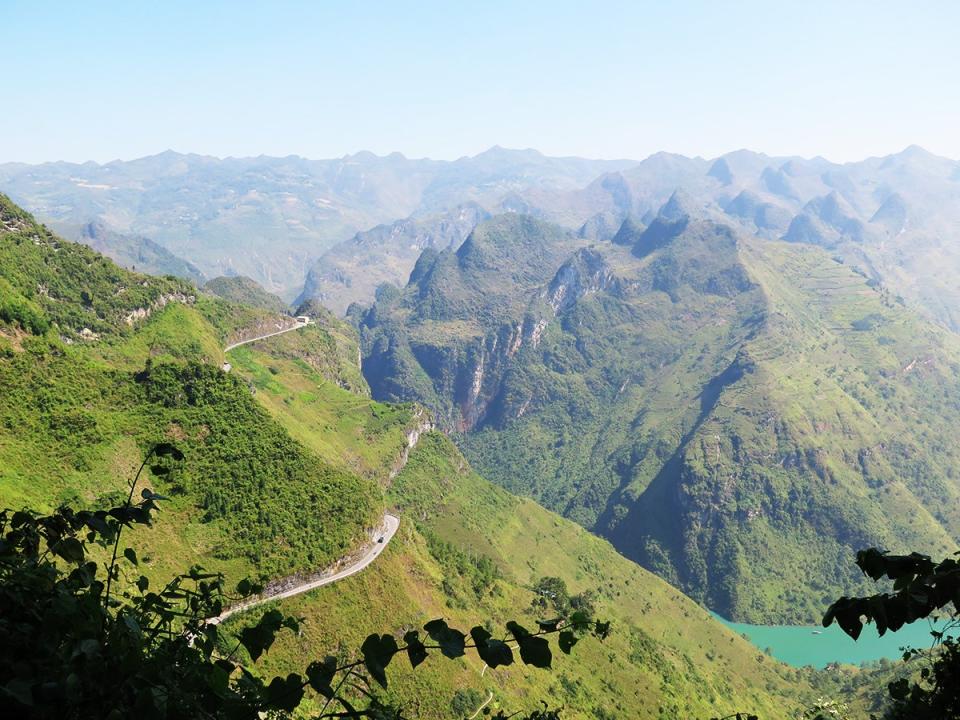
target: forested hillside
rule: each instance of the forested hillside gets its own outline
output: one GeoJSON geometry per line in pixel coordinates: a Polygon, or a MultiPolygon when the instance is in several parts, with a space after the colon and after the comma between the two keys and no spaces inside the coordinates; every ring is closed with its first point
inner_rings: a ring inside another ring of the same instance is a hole
{"type": "MultiPolygon", "coordinates": [[[[155,307],[132,323],[103,321],[100,337],[71,342],[75,317],[100,316],[63,291],[36,304],[50,324],[33,326],[26,316],[3,316],[0,335],[0,505],[47,510],[65,502],[81,507],[107,507],[122,494],[147,448],[157,442],[175,442],[186,458],[174,474],[152,470],[145,487],[166,496],[154,527],[132,535],[142,574],[157,582],[195,562],[226,572],[230,582],[248,574],[265,580],[321,569],[357,546],[387,507],[401,516],[401,531],[381,557],[361,574],[284,603],[283,609],[306,617],[301,635],[283,637],[259,671],[290,672],[329,652],[348,653],[370,632],[397,632],[437,615],[462,623],[518,619],[529,624],[576,596],[613,620],[617,631],[605,643],[583,641],[573,657],[555,657],[553,672],[518,666],[485,672],[468,659],[392,675],[388,693],[425,718],[468,716],[490,695],[492,708],[533,709],[538,697],[564,704],[568,717],[708,717],[745,708],[782,719],[813,698],[816,675],[786,669],[722,627],[692,601],[572,523],[497,488],[478,476],[417,405],[386,405],[369,399],[355,362],[358,348],[350,329],[332,319],[231,351],[231,373],[220,370],[226,339],[244,323],[264,323],[270,316],[207,297],[155,307]],[[535,589],[546,581],[553,591],[545,605],[535,589]]],[[[153,292],[152,281],[120,270],[88,250],[43,234],[22,211],[7,209],[17,226],[0,234],[0,252],[13,259],[26,247],[16,280],[23,293],[3,292],[1,298],[18,300],[41,278],[58,276],[66,289],[98,283],[105,298],[134,283],[153,292]],[[39,248],[47,249],[46,261],[26,262],[39,248]]],[[[249,619],[239,614],[226,625],[237,632],[249,619]]]]}
{"type": "Polygon", "coordinates": [[[289,310],[287,304],[277,296],[267,292],[255,281],[249,278],[241,276],[213,278],[204,284],[204,290],[233,303],[266,310],[274,313],[281,314],[289,310]]]}
{"type": "Polygon", "coordinates": [[[378,399],[424,401],[456,436],[467,457],[482,473],[512,491],[524,494],[611,539],[618,549],[724,615],[751,621],[815,621],[832,597],[864,586],[850,559],[863,546],[950,553],[960,532],[956,451],[946,439],[960,418],[960,346],[954,337],[910,312],[888,289],[814,248],[746,236],[717,212],[678,191],[647,224],[626,223],[610,241],[595,241],[519,216],[503,216],[480,226],[458,251],[423,256],[403,292],[384,293],[361,319],[366,376],[378,399]]]}

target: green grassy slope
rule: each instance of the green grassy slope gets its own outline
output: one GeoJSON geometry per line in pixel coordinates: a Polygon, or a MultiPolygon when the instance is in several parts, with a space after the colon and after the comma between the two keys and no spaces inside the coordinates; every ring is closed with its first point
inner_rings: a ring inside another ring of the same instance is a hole
{"type": "Polygon", "coordinates": [[[274,313],[283,313],[289,310],[287,303],[277,296],[264,290],[256,281],[244,276],[221,276],[210,280],[203,285],[204,290],[224,299],[237,304],[264,309],[274,313]]]}
{"type": "MultiPolygon", "coordinates": [[[[494,696],[492,706],[516,710],[539,696],[565,706],[569,717],[705,718],[716,712],[754,707],[765,718],[785,718],[811,694],[810,675],[779,665],[715,622],[699,606],[657,578],[619,555],[608,543],[531,502],[511,495],[477,476],[447,438],[437,432],[425,434],[387,490],[387,502],[401,518],[401,529],[383,556],[362,574],[282,603],[283,609],[308,619],[302,636],[284,638],[265,661],[271,672],[289,672],[315,656],[319,647],[358,645],[371,628],[392,629],[412,627],[439,615],[467,627],[488,618],[498,625],[513,617],[531,625],[537,616],[531,609],[531,584],[544,575],[562,576],[572,592],[595,592],[599,614],[614,620],[617,633],[605,643],[580,643],[571,657],[557,657],[553,673],[519,667],[486,672],[474,658],[457,662],[431,661],[430,672],[409,673],[401,661],[390,669],[391,692],[396,699],[413,699],[419,717],[453,717],[452,699],[494,696]],[[491,560],[500,578],[492,582],[482,572],[491,560]]],[[[398,442],[416,420],[416,407],[385,405],[355,397],[287,357],[286,337],[231,352],[235,371],[253,379],[258,388],[258,400],[296,437],[318,452],[332,452],[356,472],[384,478],[397,468],[398,442]]]]}
{"type": "Polygon", "coordinates": [[[171,278],[155,278],[125,270],[86,246],[60,239],[11,202],[6,196],[0,194],[0,290],[3,300],[0,310],[0,322],[15,323],[30,330],[42,333],[53,325],[64,338],[92,340],[100,336],[129,333],[131,327],[155,310],[169,303],[193,303],[195,289],[187,282],[171,278]]]}
{"type": "Polygon", "coordinates": [[[897,550],[950,551],[960,533],[956,452],[946,439],[960,418],[960,347],[955,339],[908,312],[883,290],[813,248],[744,238],[723,224],[688,212],[676,197],[631,248],[605,243],[586,246],[554,264],[544,261],[525,286],[510,282],[496,267],[463,267],[442,254],[433,262],[456,277],[436,284],[431,268],[422,268],[402,294],[376,304],[364,318],[365,372],[377,398],[421,400],[433,408],[448,429],[464,430],[460,445],[480,473],[609,537],[619,549],[725,615],[756,621],[814,621],[837,594],[863,587],[852,562],[853,550],[876,543],[897,550]],[[513,292],[499,316],[478,314],[492,295],[513,292]]]}
{"type": "Polygon", "coordinates": [[[57,239],[4,199],[0,251],[2,258],[0,306],[35,309],[43,324],[22,315],[0,317],[0,498],[6,506],[46,509],[66,501],[87,505],[106,501],[124,489],[147,447],[160,440],[175,441],[191,459],[173,479],[145,478],[172,499],[166,508],[172,518],[152,553],[161,572],[181,567],[186,558],[209,557],[234,571],[264,577],[311,568],[339,557],[379,518],[384,499],[377,483],[332,466],[292,438],[258,405],[246,383],[219,370],[224,342],[242,324],[261,321],[265,314],[208,298],[176,297],[165,303],[161,298],[178,294],[179,281],[157,280],[125,271],[85,247],[57,239]],[[149,309],[130,323],[126,314],[137,308],[149,309]],[[96,337],[77,332],[80,325],[96,329],[96,337]],[[42,284],[48,292],[30,293],[42,284]]]}
{"type": "Polygon", "coordinates": [[[188,458],[176,475],[144,478],[143,484],[167,496],[154,528],[128,536],[147,574],[157,580],[196,562],[226,572],[232,581],[246,575],[271,578],[324,567],[350,549],[388,506],[402,516],[402,531],[380,559],[360,575],[283,604],[307,620],[303,634],[287,637],[268,655],[263,671],[302,669],[307,661],[331,651],[350,651],[368,632],[397,630],[442,614],[462,624],[511,618],[532,622],[530,583],[542,575],[561,575],[573,591],[594,591],[600,613],[613,619],[617,632],[606,644],[583,642],[572,659],[558,657],[554,673],[524,668],[485,672],[471,660],[435,664],[432,672],[398,673],[390,689],[425,718],[455,717],[479,693],[494,692],[496,707],[524,708],[540,697],[568,707],[568,717],[703,717],[746,707],[778,719],[810,695],[809,677],[778,665],[723,628],[688,599],[578,527],[479,478],[444,436],[427,432],[403,464],[410,431],[425,429],[427,420],[416,405],[387,405],[369,400],[354,361],[358,348],[346,327],[331,320],[229,352],[234,371],[221,372],[219,346],[246,313],[218,300],[159,307],[135,327],[88,343],[65,344],[55,331],[27,333],[19,323],[4,323],[0,365],[0,505],[45,510],[65,501],[83,506],[107,504],[123,492],[146,447],[159,440],[174,441],[188,458]]]}

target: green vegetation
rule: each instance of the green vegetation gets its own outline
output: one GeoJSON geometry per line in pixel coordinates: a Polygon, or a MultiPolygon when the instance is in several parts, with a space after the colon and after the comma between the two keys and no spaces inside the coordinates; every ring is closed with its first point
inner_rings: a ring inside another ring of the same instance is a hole
{"type": "Polygon", "coordinates": [[[578,250],[561,231],[511,216],[481,226],[457,253],[440,253],[399,296],[374,305],[361,319],[365,373],[377,399],[420,401],[432,409],[478,470],[507,489],[525,494],[610,539],[619,549],[726,617],[754,622],[811,622],[836,594],[866,588],[847,560],[857,547],[872,544],[949,553],[960,533],[960,455],[947,439],[960,421],[960,343],[814,248],[742,237],[731,227],[684,205],[678,195],[630,246],[582,241],[578,250]],[[478,322],[469,334],[453,323],[478,322]]]}
{"type": "Polygon", "coordinates": [[[891,555],[873,548],[858,553],[856,564],[867,576],[876,581],[886,578],[894,582],[892,593],[881,593],[866,597],[843,597],[832,604],[823,618],[823,625],[828,628],[834,621],[856,641],[866,623],[874,623],[880,634],[899,631],[905,624],[945,614],[952,620],[946,627],[932,633],[935,642],[933,652],[908,648],[903,655],[906,662],[920,658],[927,660],[919,670],[914,663],[912,674],[899,677],[888,684],[891,703],[883,716],[888,720],[936,720],[960,717],[960,642],[947,634],[960,626],[957,613],[960,608],[960,561],[950,557],[938,563],[923,554],[891,555]]]}
{"type": "Polygon", "coordinates": [[[17,325],[36,334],[44,333],[49,325],[55,325],[63,337],[89,339],[102,335],[128,332],[132,323],[168,302],[191,302],[195,290],[188,283],[171,278],[153,278],[124,270],[86,246],[61,240],[0,194],[0,286],[3,300],[0,304],[0,322],[17,325]]]}
{"type": "MultiPolygon", "coordinates": [[[[576,663],[555,654],[556,673],[520,664],[491,668],[470,653],[421,674],[403,663],[391,663],[382,701],[395,706],[416,698],[419,718],[447,718],[456,691],[474,688],[491,698],[490,713],[535,710],[534,698],[554,699],[569,719],[626,716],[641,718],[708,717],[748,707],[770,720],[785,719],[816,697],[820,674],[781,666],[717,623],[698,604],[620,555],[606,542],[528,500],[520,499],[480,478],[418,405],[370,401],[356,366],[357,340],[334,319],[230,351],[231,373],[219,371],[225,340],[249,319],[259,324],[267,316],[210,298],[159,307],[137,325],[86,343],[64,343],[55,332],[38,337],[7,326],[0,363],[0,506],[51,512],[62,504],[100,508],[124,491],[150,446],[174,442],[190,460],[172,472],[147,468],[141,481],[148,492],[166,495],[160,522],[134,539],[138,571],[154,589],[188,565],[200,564],[232,584],[249,574],[262,581],[317,571],[358,545],[388,506],[402,518],[400,530],[375,563],[357,575],[282,602],[282,612],[303,619],[296,633],[280,633],[269,652],[258,658],[256,678],[291,677],[328,650],[349,665],[372,631],[405,634],[441,617],[448,627],[468,627],[479,618],[489,618],[487,633],[513,619],[526,629],[554,616],[537,605],[536,586],[545,578],[572,598],[586,598],[617,630],[603,643],[578,643],[576,663]]],[[[251,613],[239,613],[224,623],[222,631],[239,639],[259,633],[251,613]]],[[[321,699],[308,694],[301,705],[303,713],[320,711],[321,699]]],[[[91,558],[103,560],[110,550],[92,545],[91,558]]],[[[392,651],[390,641],[379,635],[378,646],[392,651]]]]}
{"type": "MultiPolygon", "coordinates": [[[[526,625],[557,612],[536,607],[534,587],[542,577],[557,577],[567,584],[569,596],[591,600],[599,616],[610,617],[617,631],[599,649],[578,648],[583,665],[557,667],[559,679],[499,669],[493,674],[471,663],[446,667],[436,676],[419,676],[399,669],[388,690],[389,698],[418,697],[420,717],[449,717],[449,704],[458,687],[494,691],[493,708],[518,709],[512,698],[562,697],[567,717],[594,717],[594,711],[654,718],[674,715],[708,718],[716,709],[743,707],[766,709],[763,718],[788,717],[789,708],[800,707],[803,697],[815,698],[810,681],[821,682],[821,675],[788,669],[768,659],[759,663],[753,646],[715,624],[699,607],[620,556],[609,545],[527,501],[520,501],[477,477],[442,434],[424,435],[388,488],[388,502],[401,518],[401,529],[379,560],[360,575],[283,602],[289,613],[306,618],[300,638],[282,638],[264,661],[267,672],[283,674],[304,666],[317,646],[359,646],[368,627],[420,627],[428,617],[444,615],[451,624],[486,616],[495,624],[514,618],[526,625]],[[474,579],[492,566],[496,576],[478,596],[474,579]],[[644,654],[631,654],[638,638],[646,638],[644,654]],[[605,667],[603,678],[590,670],[605,667]],[[523,617],[517,617],[517,608],[528,608],[523,617]],[[612,679],[604,676],[617,667],[612,679]]],[[[256,398],[304,445],[361,473],[384,479],[395,470],[406,432],[416,420],[415,407],[393,407],[357,398],[290,357],[292,347],[307,339],[313,327],[230,352],[236,373],[252,378],[258,389],[256,398]]]]}
{"type": "MultiPolygon", "coordinates": [[[[553,654],[547,635],[557,635],[559,649],[567,655],[586,634],[605,640],[610,624],[592,619],[583,611],[541,623],[533,632],[511,620],[502,639],[478,625],[467,635],[438,618],[425,623],[423,640],[418,630],[407,631],[399,645],[393,635],[370,634],[362,643],[359,659],[342,663],[334,655],[311,663],[303,674],[293,673],[263,681],[248,669],[275,643],[279,630],[299,631],[299,621],[272,609],[232,639],[223,635],[217,621],[228,599],[222,574],[206,573],[196,566],[154,591],[146,574],[120,588],[121,576],[141,565],[136,551],[128,547],[118,553],[123,528],[151,524],[156,501],[166,499],[145,489],[139,502],[132,501],[142,472],[150,461],[154,475],[170,475],[185,455],[174,445],[165,442],[149,450],[121,506],[91,512],[62,507],[47,517],[25,512],[0,511],[0,626],[4,639],[0,656],[0,694],[9,710],[28,718],[96,717],[121,718],[136,715],[151,718],[289,718],[311,690],[324,705],[316,718],[407,718],[404,707],[391,707],[380,701],[370,679],[387,688],[386,668],[398,654],[406,654],[412,670],[425,663],[433,650],[450,659],[462,657],[471,648],[491,669],[515,664],[515,648],[521,664],[549,669],[553,654]],[[103,582],[96,562],[90,560],[89,547],[114,545],[103,582]],[[242,649],[250,664],[237,656],[242,649]]],[[[236,587],[241,599],[256,588],[245,579],[236,587]]]]}
{"type": "Polygon", "coordinates": [[[4,428],[4,500],[19,496],[22,503],[45,508],[75,496],[89,501],[116,488],[89,482],[88,476],[129,465],[131,451],[162,439],[176,439],[194,460],[176,479],[156,478],[157,487],[176,498],[177,509],[216,531],[208,551],[218,558],[239,560],[262,576],[313,568],[341,556],[361,531],[378,517],[381,501],[375,484],[323,463],[276,425],[256,402],[243,382],[207,364],[148,362],[147,368],[136,374],[110,370],[72,350],[36,340],[0,364],[0,380],[6,390],[0,402],[0,422],[4,428]],[[46,470],[59,482],[30,480],[46,470]],[[309,505],[297,500],[307,496],[309,505]]]}
{"type": "Polygon", "coordinates": [[[264,290],[256,281],[244,276],[234,276],[228,277],[222,276],[210,280],[202,286],[204,290],[232,303],[262,309],[277,314],[281,314],[289,311],[289,306],[280,298],[264,290]]]}

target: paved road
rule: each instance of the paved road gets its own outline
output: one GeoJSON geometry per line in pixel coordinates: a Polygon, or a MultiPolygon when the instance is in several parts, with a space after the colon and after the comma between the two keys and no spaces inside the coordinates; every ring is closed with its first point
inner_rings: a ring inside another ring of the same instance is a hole
{"type": "MultiPolygon", "coordinates": [[[[399,518],[385,513],[380,528],[382,542],[373,542],[364,555],[349,566],[331,575],[304,581],[274,594],[258,598],[227,609],[219,616],[208,621],[214,624],[218,623],[236,613],[276,600],[291,597],[336,582],[359,572],[372,563],[382,552],[392,539],[399,526],[399,518]]],[[[224,349],[224,353],[242,345],[302,328],[311,323],[309,321],[305,323],[299,322],[292,327],[245,340],[229,345],[224,349]]]]}
{"type": "Polygon", "coordinates": [[[254,600],[225,610],[220,616],[210,619],[210,623],[218,623],[238,612],[247,610],[272,601],[297,595],[336,582],[359,572],[368,566],[381,554],[395,534],[399,526],[399,518],[385,513],[381,527],[383,541],[373,543],[366,553],[354,563],[332,575],[305,581],[272,595],[254,600]]]}
{"type": "Polygon", "coordinates": [[[228,345],[224,349],[224,353],[228,352],[233,349],[240,346],[251,343],[270,337],[282,334],[305,327],[311,323],[309,321],[305,323],[300,322],[288,328],[252,338],[228,345]]]}
{"type": "Polygon", "coordinates": [[[494,695],[492,691],[488,691],[489,694],[487,698],[471,716],[469,716],[468,720],[472,720],[477,717],[480,713],[489,703],[493,699],[494,695]]]}

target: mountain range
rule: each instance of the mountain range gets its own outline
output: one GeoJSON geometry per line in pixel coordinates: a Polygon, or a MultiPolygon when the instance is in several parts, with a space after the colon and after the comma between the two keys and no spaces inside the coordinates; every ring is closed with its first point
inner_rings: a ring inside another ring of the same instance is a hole
{"type": "MultiPolygon", "coordinates": [[[[376,399],[422,401],[483,474],[613,540],[619,549],[715,609],[738,619],[810,621],[829,594],[859,587],[848,554],[862,544],[949,550],[958,538],[953,452],[940,441],[956,419],[955,331],[959,308],[960,165],[914,146],[894,155],[845,164],[740,151],[709,160],[660,152],[640,162],[546,158],[537,152],[497,149],[449,163],[361,153],[330,162],[288,158],[225,159],[170,153],[131,162],[0,166],[0,184],[49,221],[104,224],[94,235],[141,233],[206,274],[244,272],[296,304],[321,302],[362,329],[364,372],[376,399]],[[891,516],[900,501],[912,508],[907,519],[891,516]],[[667,508],[678,521],[658,526],[667,508]]],[[[224,290],[229,298],[268,307],[257,286],[234,280],[224,290]]]]}
{"type": "Polygon", "coordinates": [[[577,231],[585,237],[610,239],[627,219],[645,226],[677,188],[698,204],[721,211],[742,230],[758,237],[816,244],[831,251],[951,329],[960,327],[960,256],[953,240],[960,225],[960,164],[912,145],[901,153],[841,165],[821,158],[775,157],[742,149],[710,160],[660,152],[640,162],[550,158],[534,151],[496,148],[452,162],[408,159],[398,153],[383,157],[363,152],[334,160],[308,160],[300,157],[224,159],[169,152],[139,160],[107,163],[0,164],[0,189],[74,240],[87,241],[75,230],[95,221],[117,234],[146,237],[208,276],[245,274],[286,300],[318,298],[339,314],[353,302],[371,303],[378,283],[404,285],[420,251],[458,245],[480,219],[506,212],[528,214],[577,231]]]}
{"type": "MultiPolygon", "coordinates": [[[[284,325],[284,316],[195,290],[189,282],[128,272],[85,246],[59,238],[0,195],[0,459],[0,503],[43,512],[64,503],[79,507],[102,507],[125,494],[146,448],[159,441],[176,443],[186,458],[173,473],[147,468],[141,483],[164,497],[155,526],[124,537],[137,551],[139,573],[155,587],[192,563],[226,574],[230,584],[247,575],[270,582],[318,571],[357,548],[386,508],[400,516],[400,530],[374,564],[350,578],[284,602],[283,610],[301,618],[300,633],[283,634],[255,670],[267,676],[297,671],[322,654],[358,646],[369,632],[394,633],[441,615],[456,624],[513,619],[536,624],[535,585],[541,577],[558,577],[613,621],[616,630],[605,643],[581,642],[572,658],[555,656],[553,672],[520,667],[482,668],[469,657],[412,670],[391,666],[387,699],[411,705],[423,719],[468,716],[482,704],[512,712],[543,698],[562,703],[569,717],[705,717],[748,709],[785,720],[824,691],[855,676],[786,668],[725,628],[694,602],[580,527],[483,479],[416,404],[387,404],[373,400],[357,365],[358,339],[354,328],[328,314],[318,314],[311,325],[232,350],[228,373],[223,348],[238,338],[260,336],[284,325]]],[[[475,233],[461,255],[474,268],[499,257],[475,233]]],[[[567,242],[566,233],[523,219],[531,249],[543,238],[567,242]]],[[[235,637],[257,620],[254,613],[233,615],[223,628],[235,637]]]]}
{"type": "Polygon", "coordinates": [[[494,207],[517,193],[536,188],[547,190],[575,189],[604,172],[629,166],[629,161],[598,161],[575,158],[548,158],[533,150],[513,151],[496,147],[476,156],[453,161],[413,160],[396,153],[381,158],[367,151],[330,160],[310,160],[299,157],[218,158],[170,151],[137,160],[93,163],[0,164],[0,189],[49,224],[81,226],[98,221],[118,233],[148,237],[172,253],[193,263],[208,277],[242,274],[290,300],[301,290],[306,267],[331,246],[373,226],[418,214],[439,212],[471,201],[494,207]]]}
{"type": "Polygon", "coordinates": [[[404,289],[381,290],[372,308],[352,313],[364,340],[363,370],[376,398],[425,403],[481,473],[609,538],[618,549],[723,615],[753,622],[813,622],[827,598],[866,587],[850,561],[856,549],[876,545],[899,551],[953,552],[960,534],[958,456],[948,437],[960,418],[960,339],[907,306],[889,288],[819,247],[750,235],[725,212],[677,190],[652,217],[625,221],[611,239],[596,239],[526,215],[508,214],[481,223],[457,250],[424,251],[404,289]]]}

